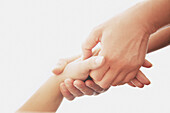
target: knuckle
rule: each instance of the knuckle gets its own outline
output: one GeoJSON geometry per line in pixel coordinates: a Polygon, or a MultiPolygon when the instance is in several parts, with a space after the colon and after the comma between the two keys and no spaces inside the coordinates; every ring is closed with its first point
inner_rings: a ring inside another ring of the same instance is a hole
{"type": "Polygon", "coordinates": [[[121,75],[119,75],[112,83],[114,86],[119,84],[123,79],[123,76],[121,75]]]}
{"type": "Polygon", "coordinates": [[[87,81],[85,83],[87,87],[92,88],[90,89],[94,89],[94,83],[87,81]]]}
{"type": "Polygon", "coordinates": [[[125,78],[127,79],[123,80],[123,83],[126,83],[130,82],[131,79],[129,78],[125,78]]]}
{"type": "Polygon", "coordinates": [[[143,65],[144,63],[144,61],[143,60],[139,60],[138,65],[137,63],[138,67],[139,67],[143,65]]]}
{"type": "MultiPolygon", "coordinates": [[[[102,75],[98,75],[98,74],[95,70],[91,72],[90,75],[93,80],[97,81],[101,81],[102,79],[102,75]]],[[[93,84],[91,84],[90,87],[93,87],[93,84]]]]}
{"type": "Polygon", "coordinates": [[[93,35],[98,35],[99,33],[100,31],[101,33],[101,27],[99,26],[97,26],[93,28],[91,33],[95,34],[93,35]]]}
{"type": "Polygon", "coordinates": [[[131,66],[134,68],[138,68],[142,66],[144,62],[143,60],[138,59],[136,60],[132,60],[131,62],[131,66]],[[135,61],[137,62],[134,62],[135,61]]]}
{"type": "Polygon", "coordinates": [[[89,46],[88,46],[90,42],[88,38],[84,41],[83,42],[81,45],[82,52],[83,50],[85,52],[90,50],[89,46]]]}

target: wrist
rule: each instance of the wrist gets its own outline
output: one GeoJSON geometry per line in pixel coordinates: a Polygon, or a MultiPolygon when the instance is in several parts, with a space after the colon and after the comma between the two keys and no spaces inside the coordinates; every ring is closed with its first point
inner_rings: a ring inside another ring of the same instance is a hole
{"type": "Polygon", "coordinates": [[[54,75],[51,77],[53,79],[59,84],[63,82],[64,82],[64,80],[68,78],[67,76],[60,74],[61,75],[56,75],[58,76],[54,75]]]}

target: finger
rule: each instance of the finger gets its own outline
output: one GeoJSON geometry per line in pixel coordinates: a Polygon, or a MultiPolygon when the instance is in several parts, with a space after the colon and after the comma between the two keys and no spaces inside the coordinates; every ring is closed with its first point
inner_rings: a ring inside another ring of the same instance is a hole
{"type": "Polygon", "coordinates": [[[85,85],[90,88],[94,91],[100,94],[101,92],[102,94],[105,90],[96,84],[91,80],[87,80],[86,82],[85,80],[85,85]]]}
{"type": "Polygon", "coordinates": [[[65,57],[67,64],[72,62],[81,57],[81,54],[73,56],[66,58],[65,57]]]}
{"type": "MultiPolygon", "coordinates": [[[[56,66],[53,70],[52,72],[56,75],[58,75],[62,73],[66,66],[68,64],[72,62],[81,57],[80,53],[79,55],[77,55],[66,58],[59,59],[56,66]]],[[[93,51],[93,55],[97,56],[100,50],[100,48],[98,48],[93,51]]]]}
{"type": "MultiPolygon", "coordinates": [[[[96,48],[93,52],[93,56],[97,56],[101,50],[100,46],[99,48],[96,48]]],[[[102,55],[101,54],[101,56],[102,56],[102,55]]]]}
{"type": "Polygon", "coordinates": [[[101,30],[97,29],[96,29],[92,31],[89,36],[82,45],[82,46],[83,55],[84,59],[90,58],[88,57],[92,56],[92,48],[93,48],[97,45],[100,40],[99,40],[101,36],[101,30]]]}
{"type": "Polygon", "coordinates": [[[83,93],[75,87],[74,86],[73,84],[74,80],[70,79],[66,79],[64,82],[66,86],[66,87],[73,96],[78,97],[83,96],[83,93]]]}
{"type": "Polygon", "coordinates": [[[128,86],[129,85],[133,87],[137,87],[131,82],[128,82],[128,86]]]}
{"type": "Polygon", "coordinates": [[[127,83],[131,81],[133,79],[134,79],[137,74],[137,73],[138,72],[135,71],[131,72],[128,74],[127,75],[123,81],[121,82],[126,83],[127,83]]]}
{"type": "Polygon", "coordinates": [[[59,59],[57,63],[55,68],[54,68],[52,72],[56,75],[57,75],[61,74],[64,70],[67,64],[74,61],[75,60],[79,58],[80,58],[81,55],[76,55],[71,57],[59,59]]]}
{"type": "Polygon", "coordinates": [[[104,64],[105,61],[103,56],[94,56],[89,58],[85,60],[84,60],[79,63],[79,69],[80,69],[82,73],[88,72],[93,69],[96,69],[100,67],[104,64]]]}
{"type": "Polygon", "coordinates": [[[67,64],[67,60],[65,59],[59,59],[56,66],[53,70],[52,72],[56,75],[58,75],[62,73],[65,68],[67,64]]]}
{"type": "Polygon", "coordinates": [[[141,66],[148,68],[152,67],[152,63],[145,59],[143,65],[141,66]]]}
{"type": "MultiPolygon", "coordinates": [[[[105,62],[104,65],[97,69],[93,70],[90,72],[90,76],[92,77],[94,81],[101,81],[102,79],[108,71],[109,69],[110,62],[106,60],[108,59],[105,58],[105,62]]],[[[104,55],[102,51],[99,51],[101,52],[97,55],[100,56],[104,56],[104,55]]]]}
{"type": "Polygon", "coordinates": [[[93,95],[93,93],[94,91],[86,86],[84,82],[80,80],[75,80],[73,84],[76,88],[80,90],[84,95],[93,95]]]}
{"type": "Polygon", "coordinates": [[[101,81],[97,82],[99,81],[95,81],[95,83],[96,83],[101,87],[105,89],[111,86],[111,85],[113,81],[117,76],[120,72],[117,71],[113,69],[109,69],[108,71],[104,76],[101,81]]]}
{"type": "Polygon", "coordinates": [[[140,88],[143,88],[144,86],[144,84],[143,84],[135,78],[136,79],[131,80],[132,83],[136,86],[140,88]]]}
{"type": "MultiPolygon", "coordinates": [[[[116,86],[124,85],[126,83],[121,82],[116,86]]],[[[113,84],[112,85],[113,87],[113,84]]]]}
{"type": "Polygon", "coordinates": [[[121,72],[114,80],[112,83],[112,86],[116,86],[120,84],[125,78],[126,74],[125,72],[121,72]]]}
{"type": "Polygon", "coordinates": [[[140,70],[137,74],[136,78],[142,83],[146,85],[149,85],[150,83],[149,79],[148,79],[140,70]]]}
{"type": "Polygon", "coordinates": [[[66,87],[64,83],[64,82],[60,84],[60,90],[63,96],[67,99],[71,101],[72,100],[75,98],[69,91],[66,87]]]}
{"type": "Polygon", "coordinates": [[[101,81],[103,77],[105,74],[105,72],[106,74],[109,69],[109,66],[105,63],[104,65],[97,69],[91,71],[90,74],[91,78],[93,78],[93,80],[97,81],[101,81]]]}

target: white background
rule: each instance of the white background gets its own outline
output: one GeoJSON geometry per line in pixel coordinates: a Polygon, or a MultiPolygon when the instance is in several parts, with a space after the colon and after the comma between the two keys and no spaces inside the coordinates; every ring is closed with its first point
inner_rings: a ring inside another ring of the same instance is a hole
{"type": "MultiPolygon", "coordinates": [[[[47,79],[52,74],[51,71],[59,58],[77,54],[81,52],[81,43],[88,35],[92,28],[135,4],[142,0],[0,0],[0,113],[11,113],[18,109],[47,79]]],[[[120,87],[112,88],[107,92],[101,95],[88,97],[89,96],[78,98],[71,102],[64,100],[59,109],[58,108],[58,113],[128,113],[170,113],[170,73],[170,66],[169,62],[170,54],[170,48],[168,47],[157,52],[149,54],[147,57],[153,64],[153,69],[143,69],[143,71],[148,77],[151,80],[152,84],[142,89],[132,88],[126,85],[120,87]]]]}

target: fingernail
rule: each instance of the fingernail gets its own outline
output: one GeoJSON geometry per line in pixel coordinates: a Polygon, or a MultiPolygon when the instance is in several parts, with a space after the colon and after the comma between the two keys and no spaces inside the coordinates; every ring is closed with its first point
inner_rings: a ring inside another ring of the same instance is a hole
{"type": "Polygon", "coordinates": [[[96,60],[95,61],[96,64],[100,65],[103,61],[104,57],[102,56],[97,56],[96,60]]]}

